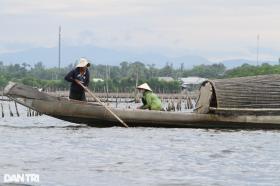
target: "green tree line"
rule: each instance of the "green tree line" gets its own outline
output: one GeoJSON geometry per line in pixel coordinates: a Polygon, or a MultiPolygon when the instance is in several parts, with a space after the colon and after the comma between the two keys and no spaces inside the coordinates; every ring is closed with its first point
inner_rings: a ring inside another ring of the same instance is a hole
{"type": "MultiPolygon", "coordinates": [[[[146,65],[141,62],[122,62],[117,66],[97,65],[93,64],[90,68],[91,79],[89,87],[93,90],[100,92],[104,92],[107,86],[110,92],[127,92],[134,91],[136,84],[140,84],[146,82],[152,87],[155,92],[159,92],[172,93],[180,91],[180,83],[177,79],[180,77],[197,76],[210,79],[238,77],[271,74],[280,74],[280,65],[272,65],[265,63],[259,66],[255,66],[247,64],[231,69],[227,69],[223,64],[199,65],[195,66],[191,69],[185,69],[183,64],[178,68],[174,68],[172,64],[167,63],[163,68],[157,68],[154,64],[146,65]],[[168,82],[159,80],[158,77],[170,77],[174,78],[174,81],[168,82]],[[96,82],[92,80],[94,78],[102,79],[105,81],[98,81],[96,82]]],[[[55,90],[60,89],[69,89],[69,83],[64,80],[64,76],[75,67],[74,63],[60,69],[55,67],[51,68],[46,68],[41,61],[32,66],[26,63],[5,65],[4,62],[0,62],[0,87],[3,87],[10,81],[20,82],[27,85],[55,90]]]]}

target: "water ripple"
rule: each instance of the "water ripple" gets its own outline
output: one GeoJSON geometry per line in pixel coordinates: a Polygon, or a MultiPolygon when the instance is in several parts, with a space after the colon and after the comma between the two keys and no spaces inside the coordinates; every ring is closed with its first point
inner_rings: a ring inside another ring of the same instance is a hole
{"type": "Polygon", "coordinates": [[[45,116],[31,118],[16,118],[2,119],[0,123],[0,133],[1,137],[0,144],[0,183],[2,174],[9,173],[14,174],[23,172],[40,174],[41,185],[145,185],[157,185],[161,186],[170,185],[178,186],[183,185],[260,185],[280,185],[280,131],[252,130],[178,129],[150,128],[123,128],[119,127],[105,128],[93,128],[83,125],[77,125],[45,116]]]}

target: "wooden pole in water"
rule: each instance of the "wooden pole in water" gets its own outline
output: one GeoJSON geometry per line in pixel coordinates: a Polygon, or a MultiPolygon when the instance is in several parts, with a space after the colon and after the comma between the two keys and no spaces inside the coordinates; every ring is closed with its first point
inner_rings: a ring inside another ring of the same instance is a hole
{"type": "Polygon", "coordinates": [[[59,37],[58,46],[59,44],[58,48],[59,52],[58,50],[58,68],[60,73],[61,61],[61,27],[59,24],[59,37]]]}
{"type": "Polygon", "coordinates": [[[108,96],[109,92],[108,83],[109,78],[108,69],[108,65],[106,65],[106,70],[105,68],[106,72],[106,102],[110,101],[109,100],[109,94],[108,96]]]}
{"type": "Polygon", "coordinates": [[[192,99],[189,97],[188,97],[190,105],[190,109],[193,109],[192,99]]]}
{"type": "Polygon", "coordinates": [[[10,104],[8,104],[9,109],[10,113],[10,116],[13,117],[13,114],[11,110],[10,104]]]}
{"type": "Polygon", "coordinates": [[[78,84],[85,90],[96,100],[103,106],[104,106],[106,110],[110,112],[121,124],[127,128],[128,128],[128,125],[121,119],[108,107],[103,103],[101,102],[99,98],[92,93],[89,89],[79,82],[80,81],[75,80],[76,83],[78,84]]]}
{"type": "Polygon", "coordinates": [[[118,106],[118,99],[119,95],[118,88],[117,89],[116,102],[116,109],[118,106]]]}
{"type": "Polygon", "coordinates": [[[2,114],[2,118],[4,118],[4,113],[3,104],[1,103],[2,114]]]}
{"type": "Polygon", "coordinates": [[[32,116],[32,111],[29,107],[28,109],[27,116],[30,117],[32,116]]]}
{"type": "Polygon", "coordinates": [[[16,111],[16,113],[18,117],[20,116],[18,111],[17,104],[14,100],[16,111]]]}

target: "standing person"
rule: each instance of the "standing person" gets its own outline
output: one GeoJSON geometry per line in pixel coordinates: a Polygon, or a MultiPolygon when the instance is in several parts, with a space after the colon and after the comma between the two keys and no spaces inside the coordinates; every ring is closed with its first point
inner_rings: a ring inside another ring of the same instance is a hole
{"type": "Polygon", "coordinates": [[[64,79],[69,82],[71,82],[70,92],[69,97],[71,99],[83,101],[86,101],[85,92],[85,90],[76,82],[78,81],[85,86],[89,86],[90,76],[88,68],[90,65],[90,64],[87,59],[83,58],[81,58],[78,64],[75,69],[74,69],[67,74],[64,79]]]}
{"type": "Polygon", "coordinates": [[[157,95],[152,92],[152,90],[147,83],[145,83],[143,84],[138,86],[137,89],[141,91],[143,94],[142,101],[143,105],[137,108],[142,109],[157,110],[161,110],[162,108],[161,101],[157,95]]]}

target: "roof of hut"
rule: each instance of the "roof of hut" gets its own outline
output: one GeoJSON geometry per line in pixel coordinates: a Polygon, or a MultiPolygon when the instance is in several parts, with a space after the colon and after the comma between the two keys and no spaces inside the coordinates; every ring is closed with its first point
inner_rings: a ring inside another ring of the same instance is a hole
{"type": "Polygon", "coordinates": [[[180,77],[182,78],[177,78],[182,82],[182,86],[185,86],[191,84],[200,84],[206,80],[205,78],[197,77],[180,77]]]}
{"type": "Polygon", "coordinates": [[[262,75],[260,76],[256,76],[224,79],[208,80],[202,83],[200,90],[200,95],[196,106],[198,113],[205,113],[209,112],[209,107],[220,108],[238,108],[242,109],[247,108],[252,109],[256,109],[260,108],[265,109],[276,108],[280,108],[280,75],[262,75]]]}

